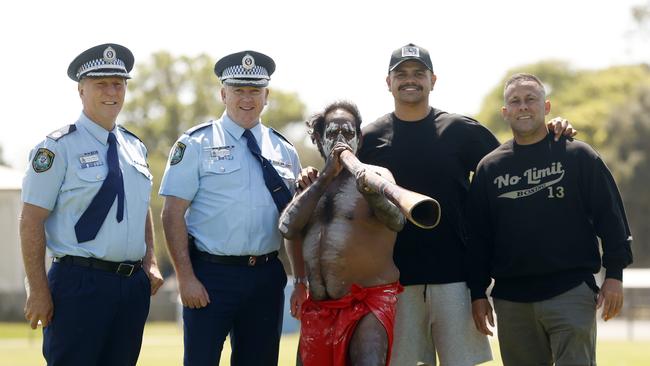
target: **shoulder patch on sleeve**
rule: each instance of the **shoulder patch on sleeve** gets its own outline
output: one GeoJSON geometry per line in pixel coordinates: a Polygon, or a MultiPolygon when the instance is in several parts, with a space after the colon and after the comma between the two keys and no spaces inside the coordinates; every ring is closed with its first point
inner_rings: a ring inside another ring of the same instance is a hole
{"type": "Polygon", "coordinates": [[[55,155],[52,151],[46,148],[39,148],[35,154],[32,162],[32,166],[33,170],[37,173],[41,173],[49,170],[53,163],[55,155]]]}
{"type": "Polygon", "coordinates": [[[288,143],[289,145],[293,146],[293,144],[287,138],[277,131],[275,129],[271,128],[270,128],[272,132],[288,143]]]}
{"type": "Polygon", "coordinates": [[[125,128],[124,126],[120,125],[117,126],[119,130],[130,135],[134,137],[138,140],[144,144],[144,142],[136,135],[130,131],[125,128]]]}
{"type": "Polygon", "coordinates": [[[212,125],[213,121],[211,119],[210,121],[200,124],[191,128],[184,133],[187,135],[191,135],[196,132],[205,128],[212,125]]]}
{"type": "Polygon", "coordinates": [[[63,127],[48,134],[47,137],[55,141],[57,141],[64,136],[76,131],[76,127],[74,124],[70,124],[63,127]]]}
{"type": "Polygon", "coordinates": [[[175,165],[179,163],[183,158],[186,145],[181,142],[177,142],[174,146],[170,155],[170,165],[175,165]]]}

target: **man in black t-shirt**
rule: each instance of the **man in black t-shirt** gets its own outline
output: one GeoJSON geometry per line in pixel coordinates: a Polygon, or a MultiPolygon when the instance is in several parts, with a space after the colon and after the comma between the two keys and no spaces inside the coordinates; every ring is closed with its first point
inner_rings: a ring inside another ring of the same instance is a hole
{"type": "Polygon", "coordinates": [[[484,334],[493,334],[487,324],[494,326],[492,309],[486,297],[486,290],[493,277],[495,282],[492,292],[499,325],[498,336],[504,365],[595,365],[596,309],[602,307],[604,321],[617,316],[623,306],[622,270],[632,262],[631,237],[620,195],[611,174],[597,153],[588,145],[579,141],[563,138],[553,143],[544,120],[550,109],[543,85],[536,76],[528,74],[516,74],[505,83],[503,117],[510,124],[514,137],[481,160],[470,188],[468,216],[471,230],[469,256],[471,263],[468,283],[471,289],[473,315],[476,328],[484,334]],[[606,270],[605,279],[599,290],[592,275],[600,270],[601,261],[606,270]],[[547,223],[548,218],[553,218],[554,228],[550,229],[547,223]],[[602,243],[602,257],[599,249],[598,236],[602,243]]]}

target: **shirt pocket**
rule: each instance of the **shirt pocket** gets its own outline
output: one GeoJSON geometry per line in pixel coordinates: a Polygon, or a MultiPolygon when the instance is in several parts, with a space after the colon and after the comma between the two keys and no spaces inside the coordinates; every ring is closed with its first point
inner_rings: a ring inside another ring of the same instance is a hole
{"type": "Polygon", "coordinates": [[[83,188],[91,188],[97,186],[101,186],[106,178],[108,172],[108,168],[104,165],[99,166],[84,168],[78,168],[75,173],[70,175],[70,179],[66,182],[66,186],[67,190],[71,190],[83,188]]]}
{"type": "Polygon", "coordinates": [[[220,190],[229,189],[237,189],[241,187],[243,182],[240,162],[236,160],[218,159],[207,159],[202,162],[203,174],[202,179],[205,179],[210,184],[206,185],[207,190],[213,188],[220,190]]]}

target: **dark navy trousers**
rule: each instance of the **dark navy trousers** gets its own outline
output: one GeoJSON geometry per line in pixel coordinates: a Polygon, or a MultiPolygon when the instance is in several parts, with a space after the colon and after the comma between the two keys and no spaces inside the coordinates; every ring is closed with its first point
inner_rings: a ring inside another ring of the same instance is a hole
{"type": "Polygon", "coordinates": [[[265,264],[252,267],[211,263],[194,257],[192,261],[195,274],[207,290],[211,301],[206,307],[198,309],[183,308],[184,332],[184,365],[189,366],[219,365],[221,353],[226,336],[230,334],[232,352],[231,359],[231,366],[277,366],[283,315],[284,297],[284,290],[287,280],[286,274],[280,261],[276,257],[265,264]]]}
{"type": "Polygon", "coordinates": [[[136,365],[141,346],[144,326],[148,314],[150,302],[150,281],[142,269],[128,277],[97,269],[54,262],[48,274],[48,280],[53,299],[54,311],[52,322],[43,331],[43,354],[49,366],[71,366],[78,365],[117,366],[136,365]]]}

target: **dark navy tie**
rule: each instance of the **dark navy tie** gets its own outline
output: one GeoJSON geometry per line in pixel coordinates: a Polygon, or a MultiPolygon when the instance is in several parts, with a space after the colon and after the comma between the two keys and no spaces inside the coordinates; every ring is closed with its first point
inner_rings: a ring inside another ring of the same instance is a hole
{"type": "Polygon", "coordinates": [[[117,222],[123,221],[124,207],[124,186],[122,173],[119,167],[119,162],[117,152],[116,136],[112,133],[108,134],[108,150],[107,155],[108,173],[101,187],[85,211],[75,225],[75,231],[78,242],[81,243],[95,239],[98,232],[106,218],[111,207],[116,197],[118,201],[116,218],[117,222]]]}
{"type": "Polygon", "coordinates": [[[261,151],[253,135],[250,130],[246,129],[242,135],[247,139],[247,145],[252,154],[257,158],[261,165],[263,173],[263,177],[267,188],[271,195],[279,212],[282,212],[291,199],[291,194],[284,182],[276,170],[268,160],[262,156],[261,151]]]}

